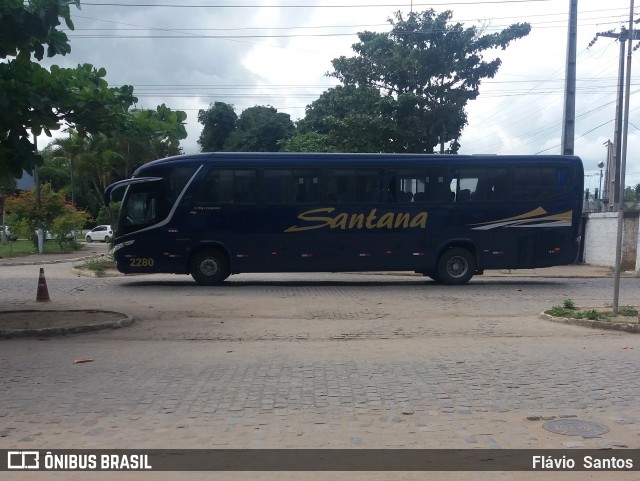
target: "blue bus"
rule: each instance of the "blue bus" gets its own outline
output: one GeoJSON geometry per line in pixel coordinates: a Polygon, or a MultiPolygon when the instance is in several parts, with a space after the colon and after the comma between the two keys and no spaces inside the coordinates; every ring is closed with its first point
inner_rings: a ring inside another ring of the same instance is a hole
{"type": "Polygon", "coordinates": [[[166,273],[189,274],[201,285],[220,285],[230,274],[277,272],[415,271],[444,284],[463,284],[486,269],[512,269],[545,267],[574,263],[579,250],[583,184],[583,167],[580,158],[568,156],[427,155],[423,154],[204,153],[166,158],[147,163],[136,170],[132,178],[111,184],[104,193],[107,204],[119,187],[122,201],[114,236],[114,260],[120,273],[166,273]]]}

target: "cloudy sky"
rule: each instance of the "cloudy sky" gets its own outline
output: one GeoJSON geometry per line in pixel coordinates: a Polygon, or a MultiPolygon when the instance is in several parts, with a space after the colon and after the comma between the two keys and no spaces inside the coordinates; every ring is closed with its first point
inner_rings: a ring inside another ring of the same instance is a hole
{"type": "MultiPolygon", "coordinates": [[[[395,11],[452,10],[455,22],[483,26],[488,34],[524,20],[532,25],[532,33],[503,51],[488,52],[485,58],[501,57],[503,64],[496,77],[481,84],[480,97],[468,105],[469,124],[463,132],[461,153],[521,154],[560,153],[569,0],[436,0],[432,2],[389,0],[333,0],[315,1],[293,0],[83,0],[81,10],[71,7],[76,30],[68,33],[73,51],[67,57],[54,57],[54,63],[72,67],[85,62],[108,69],[107,81],[113,86],[133,84],[140,108],[153,108],[161,103],[188,113],[188,138],[182,143],[185,153],[198,152],[197,140],[202,127],[197,121],[197,112],[217,100],[233,104],[238,112],[255,105],[271,105],[296,120],[304,116],[304,107],[337,82],[324,76],[331,68],[331,60],[341,55],[350,56],[359,31],[389,31],[387,20],[395,11]]],[[[597,33],[628,26],[630,0],[578,0],[577,92],[575,153],[583,158],[587,174],[585,184],[592,192],[599,182],[598,162],[606,160],[605,142],[613,139],[619,53],[617,40],[600,36],[592,47],[588,46],[597,33]]],[[[640,184],[640,97],[637,93],[640,76],[640,65],[633,67],[626,184],[640,184]]]]}

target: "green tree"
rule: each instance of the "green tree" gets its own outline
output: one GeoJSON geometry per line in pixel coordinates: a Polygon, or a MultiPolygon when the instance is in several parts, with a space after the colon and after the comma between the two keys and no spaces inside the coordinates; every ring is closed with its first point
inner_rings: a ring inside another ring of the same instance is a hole
{"type": "MultiPolygon", "coordinates": [[[[64,190],[70,193],[72,192],[71,185],[71,169],[72,163],[68,158],[56,155],[58,153],[55,148],[53,143],[48,145],[40,152],[45,162],[39,168],[39,179],[41,183],[49,183],[54,190],[64,190]]],[[[55,142],[64,140],[58,139],[55,142]]]]}
{"type": "Polygon", "coordinates": [[[199,138],[198,142],[203,152],[213,152],[222,150],[231,133],[235,130],[238,118],[232,105],[221,102],[215,102],[209,106],[208,110],[199,110],[198,115],[198,122],[203,124],[203,129],[199,138]]]}
{"type": "Polygon", "coordinates": [[[624,199],[625,203],[632,207],[636,207],[640,206],[640,184],[636,184],[635,186],[626,186],[625,188],[624,199]]]}
{"type": "Polygon", "coordinates": [[[331,145],[327,135],[314,132],[308,132],[304,133],[299,133],[294,135],[288,139],[280,142],[280,150],[284,152],[337,152],[338,150],[331,145]]]}
{"type": "Polygon", "coordinates": [[[379,108],[369,112],[368,122],[375,124],[373,115],[382,114],[386,121],[383,131],[389,134],[380,150],[390,152],[432,152],[438,143],[451,142],[450,150],[457,150],[458,140],[467,121],[465,109],[467,102],[478,97],[481,80],[494,77],[501,64],[500,58],[485,60],[483,56],[488,49],[505,49],[513,41],[529,34],[531,25],[525,23],[515,24],[497,33],[486,34],[475,27],[466,28],[460,23],[450,23],[453,14],[449,10],[438,14],[432,8],[423,12],[412,12],[405,17],[400,11],[389,21],[392,26],[390,33],[359,32],[359,42],[352,46],[357,56],[349,58],[342,56],[332,61],[334,71],[328,74],[338,79],[346,86],[369,87],[377,89],[381,94],[379,108]]]}
{"type": "MultiPolygon", "coordinates": [[[[89,134],[81,136],[77,131],[70,129],[68,137],[55,139],[43,152],[46,162],[42,165],[40,179],[48,180],[47,174],[51,171],[60,175],[66,170],[68,179],[64,185],[66,191],[72,193],[73,202],[78,204],[92,212],[97,212],[102,202],[102,191],[110,183],[117,164],[121,170],[124,163],[122,156],[116,152],[117,144],[115,138],[99,134],[89,134]]],[[[54,183],[53,187],[58,188],[58,184],[54,183]]]]}
{"type": "Polygon", "coordinates": [[[87,212],[76,209],[71,203],[65,203],[62,212],[53,220],[50,231],[54,236],[58,244],[62,248],[69,246],[75,248],[79,245],[76,238],[77,233],[90,221],[91,217],[87,212]]]}
{"type": "Polygon", "coordinates": [[[273,106],[254,106],[244,110],[238,120],[235,130],[231,133],[224,146],[224,150],[229,151],[262,152],[274,152],[279,151],[279,141],[287,139],[293,135],[295,127],[288,114],[278,112],[273,106]]]}
{"type": "Polygon", "coordinates": [[[100,209],[98,214],[95,219],[95,222],[100,225],[104,224],[111,225],[115,225],[119,212],[121,204],[121,201],[114,201],[109,204],[108,207],[103,205],[100,209]]]}
{"type": "Polygon", "coordinates": [[[133,170],[146,162],[171,155],[180,154],[179,142],[187,136],[184,124],[186,113],[178,110],[174,111],[162,104],[155,109],[143,110],[135,110],[126,114],[123,130],[116,135],[88,134],[71,129],[68,130],[68,137],[57,139],[43,151],[45,162],[40,171],[40,178],[46,180],[55,178],[62,179],[66,170],[67,181],[63,186],[72,193],[74,202],[88,210],[95,216],[103,204],[102,194],[105,188],[112,182],[130,177],[133,170]]]}
{"type": "Polygon", "coordinates": [[[134,169],[147,162],[169,156],[180,154],[180,141],[187,137],[185,125],[187,114],[183,111],[170,109],[164,103],[154,109],[133,110],[127,117],[125,129],[118,138],[118,150],[125,159],[125,169],[122,173],[123,178],[128,178],[134,169]]]}
{"type": "Polygon", "coordinates": [[[69,0],[4,0],[0,5],[0,97],[0,174],[11,174],[16,177],[22,176],[22,169],[32,172],[34,167],[43,161],[32,140],[32,136],[44,133],[50,136],[52,130],[58,130],[64,121],[84,132],[114,133],[120,130],[128,107],[136,101],[132,87],[109,88],[105,79],[106,71],[86,64],[73,69],[61,68],[55,65],[48,70],[32,60],[32,56],[41,61],[45,54],[50,57],[58,54],[65,55],[71,51],[67,36],[57,29],[62,19],[70,30],[74,28],[70,17],[69,0]]]}
{"type": "Polygon", "coordinates": [[[28,56],[32,53],[38,60],[42,60],[45,53],[43,45],[47,44],[47,56],[51,57],[57,54],[65,54],[70,52],[67,35],[55,29],[60,25],[60,19],[64,20],[68,28],[72,31],[74,27],[70,17],[70,10],[69,5],[74,3],[79,7],[81,1],[53,0],[4,0],[0,5],[0,32],[4,33],[0,37],[0,57],[5,58],[9,56],[28,56]]]}
{"type": "Polygon", "coordinates": [[[324,148],[329,151],[348,152],[381,152],[388,151],[388,145],[392,134],[388,118],[383,114],[387,99],[383,98],[376,87],[347,85],[332,88],[326,91],[315,101],[306,108],[305,117],[299,121],[297,127],[298,135],[313,132],[323,135],[326,142],[324,148]]]}
{"type": "Polygon", "coordinates": [[[58,238],[65,242],[70,231],[82,228],[89,217],[86,213],[79,212],[65,201],[65,194],[61,191],[54,191],[49,184],[43,184],[40,193],[40,201],[38,202],[35,189],[32,189],[6,199],[7,217],[10,224],[16,232],[23,237],[32,239],[37,247],[37,240],[34,234],[37,228],[41,227],[46,231],[50,231],[58,234],[58,238]]]}

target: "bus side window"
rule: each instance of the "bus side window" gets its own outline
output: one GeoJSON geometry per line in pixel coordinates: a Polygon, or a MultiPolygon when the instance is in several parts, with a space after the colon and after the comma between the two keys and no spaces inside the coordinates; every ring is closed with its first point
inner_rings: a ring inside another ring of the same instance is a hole
{"type": "Polygon", "coordinates": [[[303,170],[294,170],[292,173],[292,180],[294,184],[295,201],[299,203],[317,203],[320,199],[320,193],[319,182],[320,172],[317,170],[305,169],[303,170]]]}
{"type": "Polygon", "coordinates": [[[451,183],[451,188],[452,192],[455,191],[455,202],[467,202],[479,200],[484,200],[486,197],[486,191],[479,193],[478,188],[479,184],[481,185],[480,179],[485,176],[484,169],[463,169],[458,170],[451,183]]]}
{"type": "Polygon", "coordinates": [[[212,169],[205,176],[199,186],[195,198],[196,203],[208,204],[229,203],[233,202],[233,170],[226,170],[212,169]]]}
{"type": "Polygon", "coordinates": [[[384,197],[383,190],[383,172],[369,169],[359,169],[355,171],[355,201],[362,203],[381,203],[384,197]]]}
{"type": "Polygon", "coordinates": [[[326,198],[327,202],[344,203],[378,203],[382,202],[384,196],[383,189],[383,172],[375,169],[327,169],[326,198]]]}
{"type": "Polygon", "coordinates": [[[319,200],[319,171],[314,169],[268,169],[264,171],[265,197],[266,202],[271,203],[317,203],[319,200]]]}
{"type": "Polygon", "coordinates": [[[257,172],[253,170],[212,169],[205,177],[202,181],[196,194],[195,201],[200,204],[255,203],[257,188],[257,172]]]}
{"type": "MultiPolygon", "coordinates": [[[[449,186],[450,182],[447,179],[446,171],[443,167],[437,166],[427,166],[426,176],[424,178],[424,202],[451,202],[453,194],[449,186]]],[[[417,195],[421,193],[417,193],[414,197],[414,202],[421,202],[422,195],[417,195]]]]}
{"type": "Polygon", "coordinates": [[[234,170],[234,197],[233,199],[234,203],[245,204],[252,204],[256,202],[257,182],[257,172],[254,170],[234,170]]]}
{"type": "Polygon", "coordinates": [[[513,167],[513,187],[511,195],[513,200],[543,200],[558,194],[562,192],[566,189],[566,185],[561,185],[564,183],[563,178],[558,169],[554,167],[513,167]]]}
{"type": "Polygon", "coordinates": [[[423,170],[399,170],[397,174],[397,180],[395,196],[396,202],[401,203],[424,202],[426,197],[425,192],[425,174],[423,170]]]}
{"type": "Polygon", "coordinates": [[[489,169],[488,175],[490,188],[487,194],[487,200],[492,201],[502,201],[507,200],[509,196],[508,194],[509,184],[508,180],[507,169],[503,168],[498,168],[496,169],[489,169]]]}
{"type": "Polygon", "coordinates": [[[355,199],[355,188],[354,184],[355,178],[355,174],[353,170],[339,169],[341,170],[327,170],[327,199],[329,202],[344,203],[353,202],[355,199]]]}

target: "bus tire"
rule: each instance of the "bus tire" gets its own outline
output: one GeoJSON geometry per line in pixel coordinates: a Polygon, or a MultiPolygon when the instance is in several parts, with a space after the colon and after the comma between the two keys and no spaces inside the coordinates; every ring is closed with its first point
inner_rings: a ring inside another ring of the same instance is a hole
{"type": "Polygon", "coordinates": [[[474,257],[468,250],[461,248],[451,248],[444,251],[440,257],[438,263],[437,274],[438,280],[444,284],[453,285],[466,284],[472,277],[476,268],[474,257]]]}
{"type": "Polygon", "coordinates": [[[196,282],[201,285],[219,285],[230,275],[229,264],[227,257],[224,253],[217,249],[201,249],[195,253],[190,262],[190,273],[196,282]]]}

